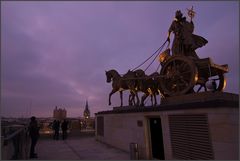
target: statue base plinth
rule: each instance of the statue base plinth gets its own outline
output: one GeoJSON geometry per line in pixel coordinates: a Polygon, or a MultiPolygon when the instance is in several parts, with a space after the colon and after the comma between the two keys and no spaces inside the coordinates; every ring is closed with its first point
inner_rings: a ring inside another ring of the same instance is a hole
{"type": "Polygon", "coordinates": [[[235,94],[220,92],[204,92],[166,98],[162,99],[161,104],[156,106],[137,107],[133,106],[115,107],[111,110],[107,111],[103,111],[96,113],[96,131],[95,136],[98,141],[102,142],[125,151],[129,152],[129,143],[137,143],[139,148],[139,159],[150,160],[148,159],[153,159],[152,154],[148,151],[160,151],[158,147],[152,145],[156,143],[163,146],[164,151],[165,160],[189,160],[187,159],[196,160],[224,160],[239,160],[239,154],[239,95],[235,94]]]}
{"type": "Polygon", "coordinates": [[[215,100],[219,100],[234,101],[238,101],[239,98],[238,95],[230,93],[222,92],[199,92],[201,93],[196,93],[183,95],[179,96],[175,96],[163,98],[161,98],[161,105],[168,105],[179,104],[188,103],[201,102],[205,102],[215,100]]]}

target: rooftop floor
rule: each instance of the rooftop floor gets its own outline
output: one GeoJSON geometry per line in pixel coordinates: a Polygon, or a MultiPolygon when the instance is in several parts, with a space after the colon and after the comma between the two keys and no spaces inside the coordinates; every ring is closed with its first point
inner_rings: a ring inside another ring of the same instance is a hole
{"type": "Polygon", "coordinates": [[[82,133],[84,132],[80,133],[70,134],[68,138],[65,140],[53,140],[50,135],[49,137],[44,136],[40,138],[36,146],[36,152],[38,155],[38,160],[127,160],[131,159],[129,153],[125,152],[102,143],[95,140],[94,133],[82,133]]]}

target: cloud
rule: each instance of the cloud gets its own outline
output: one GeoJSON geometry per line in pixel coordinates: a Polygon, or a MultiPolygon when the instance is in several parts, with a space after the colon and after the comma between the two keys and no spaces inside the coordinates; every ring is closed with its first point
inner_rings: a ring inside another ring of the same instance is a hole
{"type": "MultiPolygon", "coordinates": [[[[3,2],[2,19],[2,31],[1,38],[2,52],[1,56],[2,64],[2,97],[3,103],[2,109],[3,115],[16,115],[24,113],[29,105],[29,101],[32,101],[32,113],[42,116],[46,115],[50,116],[54,107],[60,105],[67,108],[69,116],[76,116],[81,115],[87,98],[89,101],[90,110],[94,113],[98,111],[112,109],[112,106],[108,106],[108,95],[111,90],[111,84],[106,83],[105,70],[115,69],[122,74],[126,73],[128,69],[132,69],[141,63],[156,51],[162,44],[166,38],[168,28],[173,18],[176,9],[182,9],[186,13],[185,9],[193,4],[190,2],[74,2],[37,2],[3,2]]],[[[239,88],[237,83],[239,79],[238,57],[239,49],[238,30],[239,26],[237,15],[238,10],[234,3],[230,2],[213,3],[203,2],[193,2],[196,7],[197,14],[194,20],[196,27],[196,33],[208,39],[209,43],[205,46],[197,51],[200,57],[210,57],[218,64],[229,64],[230,72],[226,75],[229,83],[226,90],[230,92],[238,92],[239,88]],[[214,11],[210,8],[214,6],[214,11]]],[[[120,106],[119,94],[115,93],[112,99],[113,106],[120,106]]],[[[158,63],[155,61],[148,73],[152,71],[156,70],[158,63]]],[[[127,104],[128,92],[124,92],[124,104],[127,104]]],[[[146,68],[147,64],[142,68],[146,68]]]]}

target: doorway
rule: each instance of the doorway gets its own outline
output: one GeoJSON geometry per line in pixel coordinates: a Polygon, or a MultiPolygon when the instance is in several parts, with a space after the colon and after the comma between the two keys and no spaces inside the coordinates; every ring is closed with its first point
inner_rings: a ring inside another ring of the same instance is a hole
{"type": "Polygon", "coordinates": [[[149,118],[150,128],[151,143],[152,153],[152,158],[163,160],[165,159],[164,152],[163,138],[162,131],[161,119],[159,118],[149,118]]]}

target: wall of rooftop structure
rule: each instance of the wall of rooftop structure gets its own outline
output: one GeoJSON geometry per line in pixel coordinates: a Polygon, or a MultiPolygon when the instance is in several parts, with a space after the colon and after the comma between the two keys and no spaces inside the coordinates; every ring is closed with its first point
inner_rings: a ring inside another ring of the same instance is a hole
{"type": "Polygon", "coordinates": [[[215,97],[203,99],[200,102],[196,100],[189,103],[186,102],[181,104],[176,102],[172,105],[169,104],[156,107],[156,108],[149,107],[127,108],[126,107],[120,108],[110,111],[104,111],[96,114],[96,139],[100,141],[123,150],[130,152],[129,143],[137,143],[138,145],[139,155],[140,159],[152,159],[151,134],[149,122],[149,118],[160,118],[161,120],[163,138],[164,152],[165,159],[214,159],[218,160],[223,159],[230,160],[239,159],[239,119],[238,96],[226,95],[226,97],[215,97]]]}

